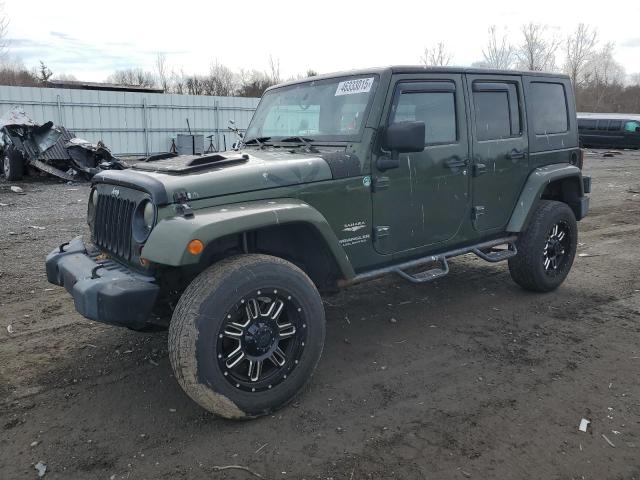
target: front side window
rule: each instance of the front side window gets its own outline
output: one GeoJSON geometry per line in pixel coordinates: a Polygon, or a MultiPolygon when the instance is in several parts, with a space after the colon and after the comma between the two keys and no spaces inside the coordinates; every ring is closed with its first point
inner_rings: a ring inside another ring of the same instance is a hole
{"type": "Polygon", "coordinates": [[[626,132],[637,133],[635,132],[640,132],[640,122],[634,121],[629,121],[625,123],[624,129],[626,132]]]}
{"type": "Polygon", "coordinates": [[[534,129],[536,135],[544,135],[567,132],[569,127],[568,119],[567,100],[564,85],[560,83],[540,82],[531,82],[531,97],[528,103],[531,107],[534,129]]]}
{"type": "Polygon", "coordinates": [[[455,105],[455,92],[435,92],[405,91],[400,94],[393,108],[390,123],[396,123],[406,121],[421,121],[425,123],[425,145],[442,144],[448,144],[457,142],[457,135],[455,105]]]}
{"type": "Polygon", "coordinates": [[[287,137],[299,136],[318,141],[353,141],[359,138],[379,79],[374,75],[310,81],[274,89],[265,93],[254,115],[245,135],[245,139],[262,138],[267,137],[273,141],[287,137]]]}

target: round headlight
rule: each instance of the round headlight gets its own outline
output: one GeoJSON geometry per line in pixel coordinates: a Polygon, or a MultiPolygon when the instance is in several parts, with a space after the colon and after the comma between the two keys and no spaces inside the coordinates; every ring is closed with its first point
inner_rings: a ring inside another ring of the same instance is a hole
{"type": "Polygon", "coordinates": [[[143,214],[144,225],[150,230],[153,226],[155,219],[155,208],[151,201],[147,201],[144,207],[143,214]]]}
{"type": "Polygon", "coordinates": [[[153,203],[149,199],[145,199],[136,206],[133,217],[133,232],[134,238],[138,243],[142,243],[146,241],[155,223],[156,217],[156,209],[153,203]]]}

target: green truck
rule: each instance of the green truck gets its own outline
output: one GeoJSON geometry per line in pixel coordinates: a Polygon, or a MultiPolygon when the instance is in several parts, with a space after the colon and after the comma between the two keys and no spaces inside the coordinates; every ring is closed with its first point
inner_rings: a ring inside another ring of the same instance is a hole
{"type": "Polygon", "coordinates": [[[52,251],[45,262],[49,282],[66,287],[80,313],[89,319],[139,330],[168,327],[170,360],[178,381],[187,394],[205,409],[230,419],[263,416],[288,403],[310,379],[320,357],[325,337],[325,316],[320,292],[329,292],[393,272],[412,283],[427,283],[448,274],[448,258],[471,253],[489,262],[507,261],[513,281],[528,290],[545,293],[558,287],[568,275],[577,249],[577,222],[587,214],[590,178],[583,175],[572,86],[567,76],[527,72],[401,66],[325,75],[275,86],[266,91],[241,142],[232,151],[143,162],[126,171],[106,171],[94,176],[87,210],[91,239],[78,237],[52,251]]]}

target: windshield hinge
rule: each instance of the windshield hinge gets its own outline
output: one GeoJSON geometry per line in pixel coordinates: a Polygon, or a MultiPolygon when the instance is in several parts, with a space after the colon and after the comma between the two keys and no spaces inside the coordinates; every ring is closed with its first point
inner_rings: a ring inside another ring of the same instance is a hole
{"type": "Polygon", "coordinates": [[[186,191],[178,191],[174,193],[174,200],[179,204],[175,206],[176,212],[186,218],[195,217],[192,209],[188,203],[189,196],[186,191]]]}

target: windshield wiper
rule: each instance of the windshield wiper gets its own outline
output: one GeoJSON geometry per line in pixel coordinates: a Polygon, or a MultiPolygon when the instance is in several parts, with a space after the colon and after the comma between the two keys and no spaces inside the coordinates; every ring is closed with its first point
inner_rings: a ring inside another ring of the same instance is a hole
{"type": "Polygon", "coordinates": [[[312,152],[317,152],[318,150],[310,143],[314,139],[300,136],[292,136],[288,137],[278,140],[281,142],[286,143],[291,142],[295,142],[299,143],[303,145],[307,151],[312,152]]]}
{"type": "Polygon", "coordinates": [[[268,141],[271,137],[265,137],[255,137],[248,140],[243,141],[243,144],[246,145],[254,144],[254,143],[260,147],[261,148],[263,148],[264,144],[264,142],[268,141]]]}

